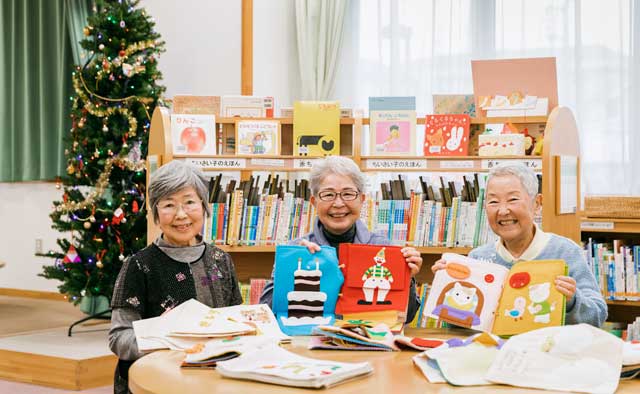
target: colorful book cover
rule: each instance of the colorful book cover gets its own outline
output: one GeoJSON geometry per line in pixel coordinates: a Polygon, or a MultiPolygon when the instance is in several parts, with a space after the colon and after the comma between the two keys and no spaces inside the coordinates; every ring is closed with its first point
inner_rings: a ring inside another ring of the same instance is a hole
{"type": "Polygon", "coordinates": [[[382,311],[397,311],[404,315],[407,308],[411,277],[409,268],[401,251],[402,247],[394,246],[368,245],[348,244],[344,243],[339,246],[339,259],[344,278],[344,283],[336,307],[336,313],[343,314],[382,311]]]}
{"type": "Polygon", "coordinates": [[[415,97],[369,97],[369,111],[370,117],[369,132],[370,136],[369,140],[370,152],[371,155],[385,156],[415,156],[416,122],[415,97]]]}
{"type": "Polygon", "coordinates": [[[473,94],[444,94],[440,95],[433,95],[433,114],[464,114],[468,115],[472,118],[476,117],[476,110],[474,96],[473,94]]]}
{"type": "Polygon", "coordinates": [[[255,155],[278,155],[280,152],[280,124],[278,121],[262,120],[244,120],[236,122],[236,154],[255,155]]]}
{"type": "Polygon", "coordinates": [[[175,95],[172,101],[172,112],[176,114],[212,114],[216,116],[220,116],[220,96],[206,96],[184,95],[175,95]]]}
{"type": "Polygon", "coordinates": [[[469,115],[460,115],[449,114],[445,115],[427,115],[425,119],[425,138],[423,152],[425,156],[466,156],[468,153],[469,140],[470,120],[469,115]]]}
{"type": "Polygon", "coordinates": [[[539,328],[563,325],[565,313],[565,297],[554,287],[554,281],[557,275],[567,275],[567,264],[562,260],[541,260],[515,263],[510,270],[498,264],[473,259],[451,253],[444,253],[443,258],[447,264],[445,269],[439,270],[436,274],[423,312],[425,316],[435,318],[458,326],[480,330],[503,336],[510,336],[539,328]]]}
{"type": "Polygon", "coordinates": [[[180,155],[190,155],[194,156],[203,155],[216,155],[216,139],[215,116],[211,115],[185,114],[171,114],[171,126],[173,153],[180,155]]]}
{"type": "Polygon", "coordinates": [[[340,155],[340,109],[339,102],[335,101],[326,102],[310,101],[297,101],[294,103],[293,134],[294,145],[293,154],[296,156],[315,156],[340,155]]]}
{"type": "Polygon", "coordinates": [[[273,97],[267,96],[255,96],[227,95],[222,97],[221,112],[221,117],[245,117],[249,118],[262,117],[273,118],[274,101],[273,97]]]}
{"type": "Polygon", "coordinates": [[[320,251],[312,254],[306,247],[294,245],[280,245],[276,247],[274,277],[273,309],[282,331],[289,335],[310,335],[314,326],[331,324],[335,318],[335,307],[340,287],[344,280],[343,275],[339,268],[335,249],[327,246],[322,246],[320,251]]]}

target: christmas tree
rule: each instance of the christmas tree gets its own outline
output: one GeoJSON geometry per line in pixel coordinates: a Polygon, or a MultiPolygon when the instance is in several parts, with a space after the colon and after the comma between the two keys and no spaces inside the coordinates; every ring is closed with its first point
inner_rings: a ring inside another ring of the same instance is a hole
{"type": "Polygon", "coordinates": [[[80,42],[87,60],[75,68],[72,77],[75,94],[70,98],[72,126],[65,142],[65,154],[67,161],[67,173],[62,177],[63,189],[62,201],[56,201],[51,215],[52,227],[66,234],[68,238],[58,239],[59,252],[50,251],[47,255],[56,258],[56,264],[45,267],[41,276],[62,281],[59,290],[71,301],[77,304],[84,295],[111,297],[117,275],[124,259],[146,245],[146,209],[145,204],[147,143],[152,111],[160,99],[165,88],[155,83],[162,77],[157,67],[157,61],[164,44],[154,29],[154,20],[137,6],[139,1],[110,1],[98,0],[84,30],[85,39],[80,42]]]}

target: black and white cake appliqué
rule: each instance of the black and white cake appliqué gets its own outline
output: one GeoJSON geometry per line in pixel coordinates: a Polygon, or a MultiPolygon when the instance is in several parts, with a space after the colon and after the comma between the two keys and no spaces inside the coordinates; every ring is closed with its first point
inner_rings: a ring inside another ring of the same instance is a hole
{"type": "Polygon", "coordinates": [[[294,290],[287,293],[288,309],[288,318],[281,317],[282,323],[290,326],[315,324],[329,324],[331,320],[331,316],[323,317],[324,305],[327,299],[327,294],[320,291],[320,285],[322,273],[319,267],[319,263],[317,259],[315,269],[311,270],[302,269],[302,259],[298,259],[298,267],[294,274],[294,290]]]}

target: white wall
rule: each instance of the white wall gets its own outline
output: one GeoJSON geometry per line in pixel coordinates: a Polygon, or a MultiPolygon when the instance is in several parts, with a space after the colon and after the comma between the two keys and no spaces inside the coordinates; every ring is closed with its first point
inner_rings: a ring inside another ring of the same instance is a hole
{"type": "Polygon", "coordinates": [[[6,263],[5,267],[0,269],[0,288],[8,288],[47,291],[57,291],[57,287],[61,282],[47,279],[37,276],[42,270],[43,265],[54,265],[54,259],[35,256],[35,240],[40,237],[43,241],[43,251],[59,250],[55,242],[60,234],[51,229],[51,221],[48,215],[52,210],[52,201],[61,199],[62,193],[56,188],[54,183],[0,183],[0,217],[2,221],[0,228],[0,260],[6,263]]]}
{"type": "MultiPolygon", "coordinates": [[[[163,74],[163,83],[167,88],[166,97],[172,97],[177,93],[209,95],[240,94],[241,80],[240,68],[241,64],[241,0],[142,0],[140,4],[156,20],[156,28],[166,42],[166,50],[159,60],[159,67],[163,74]]],[[[55,183],[0,183],[0,261],[6,262],[6,266],[0,269],[0,288],[9,288],[44,291],[56,291],[60,282],[38,277],[43,265],[53,264],[55,260],[34,256],[35,238],[43,238],[43,250],[58,250],[54,240],[60,236],[51,228],[51,222],[48,216],[52,208],[52,201],[61,199],[61,192],[55,188],[55,183]]],[[[254,6],[254,94],[275,96],[276,107],[291,106],[299,84],[296,53],[293,0],[256,0],[254,6]]]]}

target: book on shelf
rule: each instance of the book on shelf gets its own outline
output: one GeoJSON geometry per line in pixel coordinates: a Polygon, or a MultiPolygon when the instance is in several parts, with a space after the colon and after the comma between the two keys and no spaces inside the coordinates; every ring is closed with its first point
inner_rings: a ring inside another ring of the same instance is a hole
{"type": "Polygon", "coordinates": [[[442,115],[427,115],[425,118],[425,137],[423,150],[424,156],[466,156],[468,153],[469,142],[470,120],[469,115],[465,115],[444,114],[442,115]]]}
{"type": "Polygon", "coordinates": [[[613,240],[610,242],[598,242],[589,237],[584,246],[585,257],[588,265],[594,275],[603,296],[606,300],[629,301],[640,301],[640,285],[639,281],[640,261],[640,245],[624,245],[623,240],[613,240]]]}
{"type": "Polygon", "coordinates": [[[179,154],[196,156],[207,155],[216,155],[216,138],[215,115],[185,114],[173,113],[171,116],[171,129],[173,152],[175,154],[179,154]]]}
{"type": "Polygon", "coordinates": [[[223,377],[258,381],[268,383],[289,386],[317,388],[327,388],[345,381],[370,374],[374,370],[369,362],[359,363],[346,363],[327,360],[318,360],[298,355],[288,351],[276,345],[272,345],[252,352],[245,353],[235,359],[219,362],[216,369],[223,377]]]}
{"type": "Polygon", "coordinates": [[[464,114],[468,115],[472,118],[476,118],[476,113],[475,102],[473,94],[435,94],[432,96],[433,102],[433,114],[464,114]]]}
{"type": "Polygon", "coordinates": [[[369,97],[369,114],[370,118],[369,129],[369,143],[371,155],[390,156],[414,156],[416,153],[416,122],[415,97],[369,97]]]}
{"type": "Polygon", "coordinates": [[[172,101],[172,112],[178,114],[211,114],[216,116],[220,116],[220,96],[208,96],[186,95],[175,95],[172,101]]]}
{"type": "Polygon", "coordinates": [[[442,257],[446,263],[446,268],[436,272],[432,286],[423,312],[426,316],[459,326],[509,336],[544,327],[563,325],[565,316],[565,298],[555,287],[554,283],[556,276],[567,275],[568,269],[564,260],[543,260],[518,262],[509,269],[498,264],[477,260],[451,253],[445,253],[442,257]]]}
{"type": "Polygon", "coordinates": [[[262,118],[273,118],[274,114],[274,98],[270,96],[255,96],[233,95],[222,96],[221,105],[221,117],[262,118]]]}
{"type": "Polygon", "coordinates": [[[293,141],[294,145],[293,152],[293,156],[315,156],[340,155],[340,106],[338,101],[295,101],[294,106],[293,129],[293,141]]]}
{"type": "Polygon", "coordinates": [[[235,153],[245,155],[278,155],[280,152],[280,122],[275,120],[241,120],[236,122],[235,147],[235,153]]]}
{"type": "MultiPolygon", "coordinates": [[[[283,118],[293,118],[294,116],[294,108],[292,107],[284,107],[280,109],[280,116],[283,118]]],[[[340,108],[340,118],[351,118],[353,115],[353,110],[350,108],[340,108]]]]}

